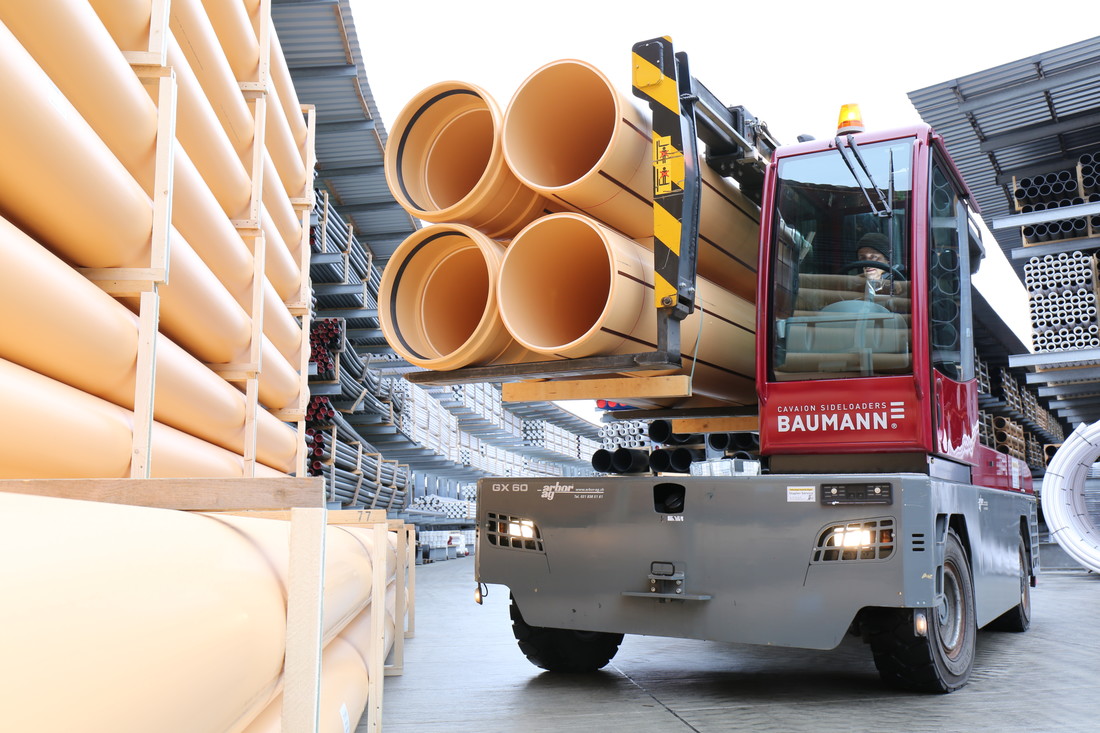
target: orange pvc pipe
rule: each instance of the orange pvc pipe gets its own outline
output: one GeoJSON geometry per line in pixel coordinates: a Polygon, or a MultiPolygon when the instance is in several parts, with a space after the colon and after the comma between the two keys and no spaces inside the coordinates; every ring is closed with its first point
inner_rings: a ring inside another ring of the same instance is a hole
{"type": "MultiPolygon", "coordinates": [[[[251,165],[253,137],[253,117],[240,92],[239,81],[253,80],[256,76],[237,76],[227,57],[229,51],[220,41],[212,22],[199,0],[174,0],[171,6],[171,27],[207,95],[245,165],[251,165]]],[[[279,92],[271,85],[267,105],[264,144],[284,189],[280,196],[305,197],[306,173],[301,152],[294,143],[280,100],[272,98],[279,92]]],[[[257,56],[253,68],[258,67],[258,45],[253,41],[257,56]]]]}
{"type": "Polygon", "coordinates": [[[388,343],[410,363],[429,369],[449,370],[471,365],[528,361],[535,356],[516,345],[504,327],[497,310],[495,282],[504,253],[504,245],[470,227],[458,224],[436,224],[421,229],[406,238],[390,257],[382,274],[378,299],[380,324],[388,343]]]}
{"type": "MultiPolygon", "coordinates": [[[[583,212],[634,239],[653,237],[653,153],[649,115],[616,90],[610,80],[594,66],[578,60],[559,60],[546,65],[532,73],[515,92],[505,113],[502,136],[505,160],[521,182],[571,210],[583,212]]],[[[760,212],[735,186],[702,164],[704,183],[701,197],[698,248],[698,274],[754,303],[760,212]]]]}
{"type": "MultiPolygon", "coordinates": [[[[0,429],[0,478],[129,478],[132,445],[133,415],[131,411],[5,360],[0,360],[0,399],[11,416],[0,429]]],[[[160,423],[154,423],[150,459],[152,477],[239,477],[244,475],[243,459],[238,455],[188,434],[160,423]]],[[[280,476],[284,473],[257,464],[256,476],[280,476]]]]}
{"type": "MultiPolygon", "coordinates": [[[[156,107],[90,6],[83,0],[45,0],[41,2],[9,5],[0,10],[0,17],[146,192],[153,195],[155,164],[156,107]]],[[[233,226],[216,216],[218,205],[211,206],[212,197],[190,159],[177,143],[174,165],[173,221],[185,238],[199,246],[204,260],[235,295],[243,288],[233,280],[246,277],[252,268],[233,226]]],[[[298,291],[300,277],[293,261],[274,247],[267,259],[267,273],[280,298],[287,298],[298,291]]],[[[270,334],[287,357],[294,362],[293,347],[284,347],[285,334],[270,334]]],[[[266,295],[273,321],[280,317],[274,306],[279,300],[266,295]]]]}
{"type": "Polygon", "coordinates": [[[507,238],[538,216],[558,208],[519,182],[506,167],[501,148],[501,111],[493,98],[480,87],[460,82],[444,82],[428,87],[413,97],[396,116],[385,152],[385,171],[390,190],[399,204],[414,217],[427,221],[465,224],[495,238],[507,238]]]}
{"type": "Polygon", "coordinates": [[[285,624],[284,584],[245,534],[201,515],[137,507],[0,493],[0,541],[7,557],[23,557],[23,563],[4,563],[0,572],[6,591],[0,610],[2,644],[6,662],[0,669],[6,704],[0,707],[0,730],[49,733],[76,729],[88,733],[224,731],[269,696],[271,684],[282,665],[285,624]],[[56,705],[57,689],[65,688],[67,704],[56,705]]]}
{"type": "MultiPolygon", "coordinates": [[[[188,102],[210,108],[224,133],[235,150],[245,171],[252,171],[254,135],[253,118],[208,18],[198,0],[180,0],[171,4],[171,28],[182,52],[201,89],[201,95],[188,102]]],[[[274,220],[288,251],[294,251],[301,239],[301,223],[289,200],[269,150],[265,146],[263,153],[262,201],[274,220]]],[[[284,113],[271,102],[267,107],[265,129],[279,127],[273,120],[284,113]]],[[[304,195],[305,172],[299,157],[300,179],[297,195],[304,195]]],[[[207,129],[205,135],[217,135],[213,129],[207,129]]]]}
{"type": "MultiPolygon", "coordinates": [[[[366,707],[369,679],[365,665],[354,648],[344,639],[337,637],[323,649],[321,666],[318,733],[346,733],[350,730],[354,730],[366,707]],[[345,718],[354,727],[345,727],[345,718]]],[[[283,696],[281,692],[262,712],[243,729],[242,733],[283,733],[282,722],[282,708],[283,696]]]]}
{"type": "MultiPolygon", "coordinates": [[[[500,313],[505,326],[520,345],[549,357],[570,358],[651,350],[656,348],[656,311],[654,307],[652,255],[641,245],[581,214],[560,213],[541,218],[521,231],[509,246],[500,268],[498,291],[500,313]]],[[[692,373],[692,394],[736,404],[755,404],[755,309],[753,304],[701,278],[697,282],[696,311],[680,324],[684,373],[692,373]]]]}
{"type": "MultiPolygon", "coordinates": [[[[134,405],[139,322],[135,315],[7,221],[0,219],[0,307],[10,315],[0,332],[0,357],[131,410],[134,405]]],[[[164,336],[157,335],[154,419],[238,454],[244,453],[245,396],[164,336]]],[[[297,445],[296,432],[263,410],[257,413],[257,460],[282,472],[293,472],[297,445]]]]}
{"type": "MultiPolygon", "coordinates": [[[[177,137],[188,151],[210,189],[230,219],[247,220],[251,193],[250,175],[238,156],[227,134],[218,119],[179,43],[171,35],[168,48],[169,65],[175,69],[179,98],[177,109],[177,137]]],[[[150,4],[142,0],[91,0],[91,4],[105,27],[119,48],[125,50],[145,47],[148,42],[150,4]]],[[[301,226],[284,194],[271,200],[263,195],[263,202],[276,225],[276,230],[266,229],[269,242],[277,241],[269,233],[277,230],[287,252],[283,253],[279,247],[271,247],[268,259],[271,264],[285,268],[288,263],[297,268],[286,254],[297,252],[301,237],[301,226]]],[[[285,298],[290,291],[279,290],[285,298]]],[[[272,277],[273,282],[281,281],[279,277],[272,277]]]]}
{"type": "MultiPolygon", "coordinates": [[[[241,730],[268,706],[281,683],[286,634],[289,522],[0,493],[0,553],[25,560],[0,566],[6,601],[0,605],[0,643],[7,663],[0,666],[0,682],[7,693],[0,714],[0,729],[7,731],[110,733],[182,733],[241,730]],[[53,704],[57,689],[66,689],[67,705],[53,704]]],[[[323,668],[335,698],[322,696],[322,705],[339,717],[339,697],[353,701],[366,697],[365,671],[353,676],[352,688],[331,683],[349,679],[342,668],[363,666],[357,652],[336,635],[370,603],[372,554],[338,530],[327,529],[324,562],[323,628],[339,658],[323,668]]]]}
{"type": "MultiPolygon", "coordinates": [[[[372,655],[380,652],[383,659],[388,656],[396,635],[396,624],[394,619],[396,592],[407,592],[403,586],[399,588],[396,581],[396,558],[391,554],[385,602],[386,617],[383,626],[384,643],[381,650],[377,649],[377,640],[373,638],[371,630],[372,614],[376,604],[372,598],[370,604],[353,619],[333,638],[324,645],[322,659],[320,714],[320,731],[345,732],[341,707],[345,707],[348,720],[353,725],[360,720],[366,705],[369,680],[368,671],[372,655]],[[349,649],[359,657],[359,665],[348,654],[349,649]],[[338,662],[332,658],[337,655],[341,658],[338,662]]],[[[243,729],[243,733],[281,733],[283,695],[280,691],[270,702],[264,710],[243,729]]],[[[363,532],[358,527],[354,532],[363,532]]],[[[391,533],[391,546],[394,539],[391,533]]]]}
{"type": "MultiPolygon", "coordinates": [[[[0,148],[8,162],[0,172],[0,213],[41,243],[74,264],[85,267],[148,267],[153,210],[147,195],[5,26],[0,28],[0,60],[7,72],[0,79],[0,93],[20,103],[1,121],[0,148]]],[[[165,334],[204,362],[223,363],[246,360],[251,328],[247,315],[181,235],[173,229],[170,251],[170,283],[161,287],[161,323],[165,334]]],[[[261,400],[274,409],[296,404],[300,388],[295,370],[265,338],[263,345],[266,364],[261,379],[261,400]]]]}
{"type": "Polygon", "coordinates": [[[216,34],[234,75],[238,80],[253,79],[258,75],[260,56],[259,40],[245,4],[240,2],[227,3],[222,0],[202,0],[202,5],[216,34]]]}

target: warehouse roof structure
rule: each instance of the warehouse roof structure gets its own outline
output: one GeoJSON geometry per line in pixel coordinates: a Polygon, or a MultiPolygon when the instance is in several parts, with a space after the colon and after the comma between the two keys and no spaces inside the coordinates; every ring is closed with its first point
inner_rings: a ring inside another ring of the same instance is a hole
{"type": "MultiPolygon", "coordinates": [[[[910,92],[909,98],[924,120],[939,132],[971,188],[988,227],[1023,282],[1025,263],[1048,255],[1064,257],[1073,251],[1093,252],[1100,244],[1095,225],[1096,215],[1100,214],[1100,201],[1035,211],[1017,211],[1014,193],[1020,180],[1067,170],[1076,172],[1082,155],[1100,152],[1100,36],[910,92]],[[1026,246],[1020,227],[1072,218],[1091,217],[1094,223],[1084,235],[1026,246]]],[[[1068,423],[1100,421],[1100,348],[1058,348],[1037,348],[1037,353],[1018,352],[1008,358],[1011,367],[1029,369],[1026,380],[1054,414],[1068,423]]]]}
{"type": "Polygon", "coordinates": [[[272,15],[295,86],[302,101],[317,107],[317,183],[331,194],[344,217],[351,220],[357,235],[367,241],[374,256],[384,261],[403,240],[417,228],[415,220],[397,204],[389,190],[384,176],[383,155],[387,134],[369,86],[349,0],[273,0],[272,15]]]}
{"type": "MultiPolygon", "coordinates": [[[[1019,275],[1022,271],[1022,258],[1013,259],[1011,251],[1021,247],[1020,227],[1024,221],[998,228],[999,222],[1014,213],[1012,191],[1015,180],[1076,167],[1080,154],[1100,148],[1100,53],[1100,36],[913,91],[908,96],[923,119],[945,138],[946,145],[977,199],[984,219],[1019,275]]],[[[1099,211],[1061,212],[1066,215],[1100,213],[1100,205],[1088,205],[1099,211]]]]}

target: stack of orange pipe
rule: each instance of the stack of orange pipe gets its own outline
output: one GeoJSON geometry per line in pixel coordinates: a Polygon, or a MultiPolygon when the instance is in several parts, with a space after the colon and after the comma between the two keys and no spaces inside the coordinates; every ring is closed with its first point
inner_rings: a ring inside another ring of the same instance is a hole
{"type": "MultiPolygon", "coordinates": [[[[8,599],[0,608],[0,644],[6,657],[0,673],[6,703],[0,707],[0,730],[49,733],[80,730],[89,733],[279,731],[287,621],[289,522],[0,493],[0,551],[7,557],[33,558],[33,562],[8,562],[0,566],[0,579],[8,599]],[[56,705],[58,690],[65,690],[66,704],[56,705]]],[[[354,724],[366,705],[368,659],[380,651],[385,657],[395,638],[394,602],[398,591],[396,537],[390,532],[388,546],[380,553],[370,528],[328,526],[325,536],[322,634],[321,731],[344,731],[340,708],[354,724]],[[371,598],[373,563],[386,563],[386,598],[371,598]],[[384,608],[385,641],[370,638],[371,615],[384,608]]]]}
{"type": "MultiPolygon", "coordinates": [[[[0,148],[7,161],[0,172],[0,248],[4,253],[4,298],[14,319],[0,339],[0,358],[47,378],[25,380],[33,402],[62,408],[40,420],[60,427],[36,434],[69,435],[68,427],[87,428],[88,416],[63,407],[76,389],[105,403],[77,400],[99,417],[133,409],[138,328],[134,301],[109,299],[71,268],[141,268],[149,265],[156,161],[157,86],[140,81],[122,54],[148,45],[150,3],[135,1],[44,0],[37,3],[7,3],[0,11],[1,91],[13,104],[1,123],[0,148]]],[[[252,119],[210,19],[198,0],[172,3],[171,26],[187,43],[169,34],[169,62],[178,84],[175,142],[171,162],[172,201],[168,283],[161,286],[154,410],[153,476],[242,475],[246,405],[240,391],[216,375],[207,365],[250,362],[253,240],[239,235],[231,220],[246,218],[251,189],[252,119]],[[230,107],[225,89],[235,91],[234,128],[228,133],[213,110],[230,107]],[[194,457],[177,461],[172,451],[194,457]]],[[[289,200],[308,195],[304,125],[300,111],[295,115],[274,93],[266,116],[272,153],[265,152],[265,180],[259,225],[265,234],[265,270],[256,281],[264,306],[258,386],[257,447],[260,476],[292,472],[298,442],[293,430],[266,410],[294,409],[302,403],[302,329],[284,303],[301,292],[302,225],[289,200]]],[[[53,461],[52,454],[129,456],[122,433],[73,431],[83,437],[79,446],[39,440],[24,422],[0,435],[0,476],[128,476],[126,461],[53,461]]],[[[252,38],[253,68],[260,57],[252,20],[259,8],[240,3],[215,3],[222,27],[245,27],[252,38]]],[[[271,54],[275,88],[289,82],[281,52],[271,54]]],[[[248,66],[248,47],[232,50],[236,66],[248,66]]],[[[0,389],[16,400],[12,381],[0,389]]],[[[292,88],[282,95],[297,104],[292,88]]]]}
{"type": "MultiPolygon", "coordinates": [[[[413,216],[432,223],[403,242],[388,261],[379,293],[379,316],[388,342],[412,364],[435,370],[655,350],[656,320],[653,292],[652,142],[648,117],[595,67],[577,60],[561,60],[542,66],[522,83],[502,115],[485,90],[463,82],[445,82],[428,87],[405,106],[393,126],[386,152],[386,177],[396,200],[413,216]]],[[[695,402],[754,403],[754,340],[759,211],[734,185],[702,164],[703,184],[700,215],[696,312],[681,324],[682,351],[695,402]]]]}

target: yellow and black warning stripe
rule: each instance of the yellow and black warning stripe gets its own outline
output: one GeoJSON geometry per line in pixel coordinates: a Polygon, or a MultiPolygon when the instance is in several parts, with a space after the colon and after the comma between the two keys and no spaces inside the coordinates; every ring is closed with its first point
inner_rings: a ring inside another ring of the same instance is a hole
{"type": "Polygon", "coordinates": [[[647,101],[652,111],[652,142],[655,286],[655,303],[658,308],[678,305],[679,264],[684,198],[685,162],[683,146],[679,91],[676,73],[676,62],[670,38],[663,37],[636,44],[633,50],[633,90],[635,95],[647,101]]]}

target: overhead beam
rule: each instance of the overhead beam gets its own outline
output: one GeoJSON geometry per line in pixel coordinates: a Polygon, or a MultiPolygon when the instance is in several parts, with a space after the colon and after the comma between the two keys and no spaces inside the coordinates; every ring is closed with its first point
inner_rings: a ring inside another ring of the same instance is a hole
{"type": "Polygon", "coordinates": [[[326,178],[330,178],[353,177],[367,175],[375,175],[381,173],[385,167],[382,163],[371,164],[352,166],[328,168],[318,168],[316,172],[317,177],[326,178]]]}
{"type": "Polygon", "coordinates": [[[1029,385],[1036,384],[1052,384],[1060,382],[1083,381],[1092,381],[1100,379],[1100,368],[1096,367],[1087,368],[1077,367],[1055,369],[1025,374],[1025,383],[1029,385]]]}
{"type": "Polygon", "coordinates": [[[289,69],[293,78],[297,79],[302,78],[324,78],[357,77],[357,69],[355,64],[339,64],[337,65],[299,66],[290,66],[289,69]]]}
{"type": "MultiPolygon", "coordinates": [[[[338,210],[341,214],[352,215],[364,213],[372,213],[382,211],[405,211],[393,199],[389,201],[370,203],[346,204],[338,207],[338,210]]],[[[402,236],[407,236],[407,232],[402,236]]]]}
{"type": "Polygon", "coordinates": [[[990,108],[999,108],[1006,104],[1028,96],[1045,93],[1075,83],[1093,81],[1100,75],[1100,64],[1094,63],[1073,70],[1049,75],[1042,78],[1005,88],[989,93],[975,96],[959,104],[957,108],[962,114],[990,108]]]}
{"type": "MultiPolygon", "coordinates": [[[[359,132],[373,132],[376,128],[376,122],[372,119],[367,119],[363,120],[340,121],[330,122],[317,122],[317,131],[319,135],[330,133],[359,132]]],[[[354,69],[354,65],[350,68],[354,69]]]]}
{"type": "Polygon", "coordinates": [[[1100,213],[1100,202],[1055,208],[1023,214],[1018,214],[992,219],[989,224],[991,230],[1014,228],[1071,218],[1092,216],[1100,213]]]}
{"type": "Polygon", "coordinates": [[[1100,126],[1100,112],[1079,115],[1057,121],[1038,123],[1007,132],[991,135],[980,143],[979,148],[982,152],[995,152],[999,149],[1009,147],[1091,127],[1100,126]]]}

